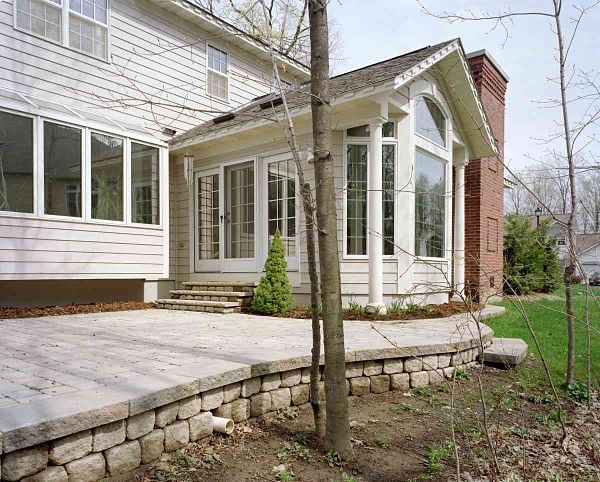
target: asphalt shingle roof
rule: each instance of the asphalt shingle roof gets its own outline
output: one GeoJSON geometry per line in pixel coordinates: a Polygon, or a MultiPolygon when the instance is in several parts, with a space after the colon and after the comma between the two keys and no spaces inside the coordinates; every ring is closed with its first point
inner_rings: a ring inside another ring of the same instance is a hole
{"type": "MultiPolygon", "coordinates": [[[[388,81],[408,71],[444,47],[457,39],[454,39],[414,51],[358,69],[332,77],[330,81],[330,96],[337,96],[373,85],[388,81]]],[[[229,113],[228,119],[217,123],[212,120],[199,125],[175,137],[169,142],[176,143],[231,127],[238,126],[253,120],[268,119],[273,117],[273,108],[279,113],[283,109],[281,105],[271,105],[270,101],[280,98],[278,94],[267,94],[229,113]],[[266,103],[268,108],[261,108],[266,103]]],[[[310,104],[310,83],[308,82],[285,94],[290,108],[306,106],[310,104]]]]}

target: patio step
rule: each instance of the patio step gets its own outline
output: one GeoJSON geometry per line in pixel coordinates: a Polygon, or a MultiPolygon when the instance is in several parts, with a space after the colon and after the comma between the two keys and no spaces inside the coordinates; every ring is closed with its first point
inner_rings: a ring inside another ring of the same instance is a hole
{"type": "Polygon", "coordinates": [[[528,345],[522,339],[510,338],[493,338],[491,345],[490,345],[484,349],[484,362],[488,364],[509,367],[518,365],[526,358],[528,351],[528,345]]]}
{"type": "Polygon", "coordinates": [[[241,303],[237,301],[221,301],[199,300],[177,299],[159,299],[157,302],[157,307],[163,309],[190,311],[217,313],[232,313],[241,311],[241,303]]]}
{"type": "Polygon", "coordinates": [[[173,299],[186,300],[209,301],[236,302],[240,303],[240,305],[245,306],[250,304],[253,296],[253,292],[241,291],[194,290],[171,290],[170,293],[173,299]]]}
{"type": "Polygon", "coordinates": [[[235,281],[191,281],[182,283],[185,289],[197,291],[229,291],[254,293],[257,283],[253,282],[235,281]]]}

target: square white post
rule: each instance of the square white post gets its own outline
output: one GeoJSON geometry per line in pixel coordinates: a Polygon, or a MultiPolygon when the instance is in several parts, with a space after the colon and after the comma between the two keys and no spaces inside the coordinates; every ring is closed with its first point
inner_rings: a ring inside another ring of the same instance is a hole
{"type": "Polygon", "coordinates": [[[463,293],[465,286],[465,164],[461,163],[455,166],[454,192],[455,196],[454,203],[454,289],[457,294],[463,293]]]}

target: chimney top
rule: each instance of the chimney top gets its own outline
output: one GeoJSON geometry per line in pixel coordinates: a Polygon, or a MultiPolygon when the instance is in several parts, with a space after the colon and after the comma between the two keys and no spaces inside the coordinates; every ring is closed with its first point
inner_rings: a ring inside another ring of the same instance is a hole
{"type": "Polygon", "coordinates": [[[508,82],[509,78],[505,71],[504,71],[500,65],[491,55],[486,49],[480,49],[482,50],[475,51],[467,54],[467,59],[476,58],[476,57],[485,56],[494,66],[503,78],[508,82]]]}

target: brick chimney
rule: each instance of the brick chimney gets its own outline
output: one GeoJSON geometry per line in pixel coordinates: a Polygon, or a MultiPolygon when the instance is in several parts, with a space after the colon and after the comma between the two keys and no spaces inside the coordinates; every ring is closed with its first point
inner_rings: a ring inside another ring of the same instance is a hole
{"type": "Polygon", "coordinates": [[[485,49],[467,55],[472,74],[495,139],[499,149],[499,159],[495,157],[475,160],[471,160],[465,170],[465,279],[467,290],[478,300],[484,295],[501,294],[503,281],[503,230],[504,146],[505,95],[508,81],[508,76],[485,49]]]}

